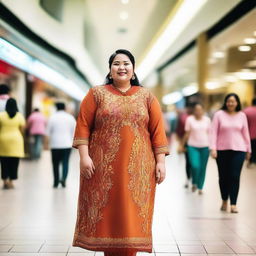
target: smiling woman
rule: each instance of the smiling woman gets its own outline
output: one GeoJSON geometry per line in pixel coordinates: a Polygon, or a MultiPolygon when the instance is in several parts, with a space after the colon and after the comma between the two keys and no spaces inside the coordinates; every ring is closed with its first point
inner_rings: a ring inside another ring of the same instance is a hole
{"type": "Polygon", "coordinates": [[[117,50],[109,59],[110,72],[107,76],[105,85],[92,88],[82,102],[78,118],[73,147],[79,148],[80,158],[80,186],[77,221],[73,245],[95,251],[104,251],[106,255],[130,255],[136,255],[137,251],[152,252],[152,218],[156,183],[160,184],[165,179],[165,155],[169,154],[168,148],[160,106],[156,98],[146,89],[140,86],[134,71],[135,61],[131,53],[125,50],[117,50]]]}
{"type": "Polygon", "coordinates": [[[105,85],[106,84],[112,84],[116,86],[117,87],[121,87],[127,86],[125,87],[136,86],[140,86],[139,80],[138,80],[137,76],[134,71],[135,65],[135,60],[133,55],[128,51],[124,49],[119,49],[112,54],[109,59],[109,67],[110,71],[106,77],[105,85]],[[122,81],[126,81],[126,83],[122,85],[122,81]]]}

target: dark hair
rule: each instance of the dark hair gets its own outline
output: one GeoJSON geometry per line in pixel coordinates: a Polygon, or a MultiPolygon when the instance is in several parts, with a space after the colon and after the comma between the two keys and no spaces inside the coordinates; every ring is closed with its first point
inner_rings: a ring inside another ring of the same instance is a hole
{"type": "Polygon", "coordinates": [[[256,96],[252,101],[252,105],[254,105],[255,107],[256,103],[256,96]]]}
{"type": "Polygon", "coordinates": [[[10,90],[9,86],[5,84],[0,84],[0,95],[9,94],[10,90]]]}
{"type": "Polygon", "coordinates": [[[55,102],[55,105],[58,111],[59,110],[65,110],[65,103],[61,102],[57,102],[56,104],[55,102]]]}
{"type": "Polygon", "coordinates": [[[198,105],[202,107],[203,108],[204,108],[203,104],[199,102],[194,102],[193,105],[193,109],[194,111],[197,105],[198,105]]]}
{"type": "MultiPolygon", "coordinates": [[[[127,56],[130,60],[133,66],[133,69],[135,69],[135,59],[133,55],[132,55],[130,51],[123,49],[118,49],[110,56],[109,61],[109,69],[111,69],[111,66],[115,58],[118,54],[123,54],[127,56]]],[[[130,83],[131,83],[132,86],[140,86],[140,83],[138,78],[136,74],[134,72],[134,75],[135,79],[131,79],[130,83]]],[[[110,78],[110,73],[108,73],[105,79],[105,84],[113,84],[113,80],[114,79],[110,78]]]]}
{"type": "Polygon", "coordinates": [[[18,111],[17,103],[15,99],[13,98],[9,98],[6,103],[5,109],[9,116],[11,118],[15,117],[15,116],[18,111]]]}
{"type": "Polygon", "coordinates": [[[226,96],[224,100],[224,103],[221,109],[223,110],[227,110],[227,102],[230,97],[234,97],[236,99],[237,103],[237,105],[235,111],[237,112],[241,110],[241,103],[238,95],[234,93],[230,93],[227,95],[226,96]]]}

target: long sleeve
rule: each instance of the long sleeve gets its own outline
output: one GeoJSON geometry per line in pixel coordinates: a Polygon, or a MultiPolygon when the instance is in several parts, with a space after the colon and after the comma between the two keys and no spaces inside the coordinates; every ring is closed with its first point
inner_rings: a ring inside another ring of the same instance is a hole
{"type": "Polygon", "coordinates": [[[210,149],[215,150],[217,150],[217,140],[219,125],[219,120],[218,113],[215,113],[213,119],[211,126],[210,133],[210,149]]]}
{"type": "Polygon", "coordinates": [[[90,134],[93,127],[95,115],[97,107],[96,101],[95,101],[92,88],[90,89],[88,93],[82,102],[77,120],[75,132],[74,136],[73,147],[76,147],[75,148],[79,145],[88,145],[89,141],[90,134]]]}
{"type": "Polygon", "coordinates": [[[168,145],[165,132],[164,125],[163,116],[161,110],[160,105],[157,99],[154,97],[151,104],[149,108],[149,131],[150,133],[153,150],[155,154],[159,154],[163,153],[167,155],[169,155],[168,145]]]}
{"type": "Polygon", "coordinates": [[[247,151],[248,152],[252,153],[251,152],[251,144],[249,131],[247,118],[245,114],[244,113],[244,118],[242,132],[244,138],[247,151]]]}

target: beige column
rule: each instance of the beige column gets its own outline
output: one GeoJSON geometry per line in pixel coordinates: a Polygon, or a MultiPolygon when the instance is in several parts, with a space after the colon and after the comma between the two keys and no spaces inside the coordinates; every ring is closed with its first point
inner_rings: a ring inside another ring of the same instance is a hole
{"type": "Polygon", "coordinates": [[[207,63],[208,55],[208,47],[207,34],[204,32],[198,35],[196,42],[198,51],[197,58],[197,77],[199,89],[199,92],[202,96],[202,102],[205,106],[206,109],[208,107],[207,92],[206,87],[206,83],[208,75],[208,61],[207,63]]]}

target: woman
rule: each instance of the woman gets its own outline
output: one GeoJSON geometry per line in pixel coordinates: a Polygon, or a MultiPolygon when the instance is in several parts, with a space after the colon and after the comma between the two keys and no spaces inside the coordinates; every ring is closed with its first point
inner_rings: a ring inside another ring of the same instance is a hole
{"type": "Polygon", "coordinates": [[[6,104],[5,111],[0,113],[0,154],[2,174],[2,178],[4,183],[3,188],[5,189],[14,188],[13,180],[17,179],[17,175],[19,162],[19,158],[24,157],[24,146],[23,133],[25,125],[25,120],[21,113],[18,112],[17,104],[15,99],[11,98],[8,99],[6,104]]]}
{"type": "Polygon", "coordinates": [[[161,110],[157,99],[146,89],[141,87],[134,71],[135,63],[133,55],[128,50],[118,50],[109,58],[109,67],[110,71],[106,78],[106,85],[91,88],[82,103],[77,122],[74,141],[74,147],[79,148],[80,160],[80,188],[78,208],[78,215],[73,245],[95,251],[104,251],[106,255],[136,255],[137,251],[152,252],[152,238],[151,231],[154,202],[155,188],[156,183],[160,184],[165,179],[165,157],[168,153],[167,140],[165,134],[161,110]]]}
{"type": "Polygon", "coordinates": [[[251,150],[248,126],[246,115],[241,110],[241,105],[239,97],[234,93],[230,93],[225,98],[222,109],[216,112],[213,118],[211,137],[211,154],[213,158],[216,158],[219,175],[219,183],[222,200],[221,210],[226,212],[228,204],[228,199],[230,199],[231,209],[231,213],[239,213],[236,206],[239,189],[240,177],[241,171],[245,157],[249,160],[251,150]]]}
{"type": "Polygon", "coordinates": [[[203,188],[205,179],[206,169],[207,164],[209,156],[209,132],[211,123],[210,118],[204,115],[204,111],[203,107],[200,103],[196,103],[193,109],[193,114],[186,119],[185,128],[186,133],[185,133],[183,141],[183,147],[187,142],[187,149],[190,165],[191,163],[192,175],[192,191],[195,192],[198,188],[200,196],[203,192],[203,188]]]}

